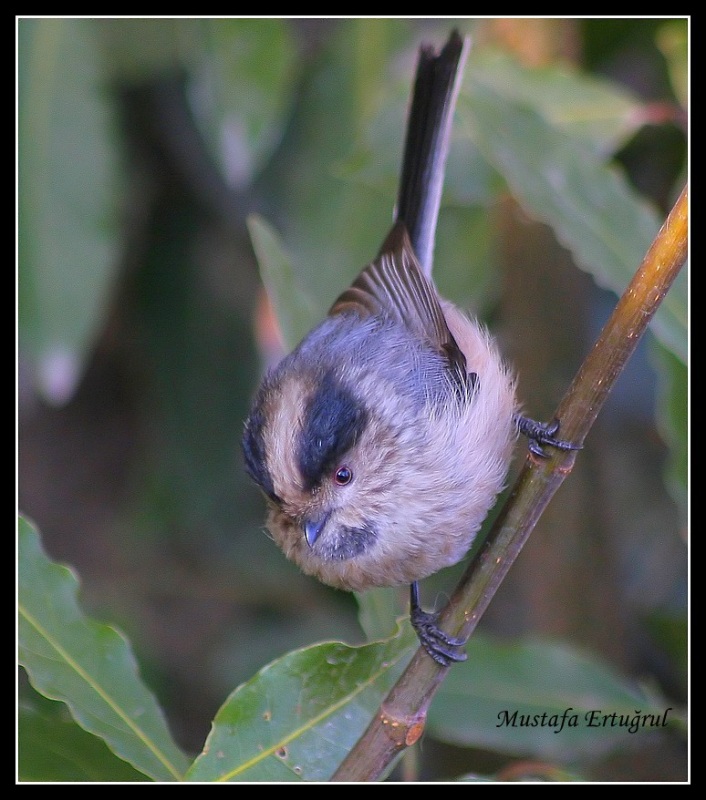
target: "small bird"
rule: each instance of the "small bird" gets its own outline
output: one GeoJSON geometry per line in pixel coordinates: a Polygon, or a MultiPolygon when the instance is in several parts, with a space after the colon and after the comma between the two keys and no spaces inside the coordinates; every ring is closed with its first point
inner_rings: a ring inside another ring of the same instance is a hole
{"type": "Polygon", "coordinates": [[[261,382],[245,425],[243,447],[246,469],[268,498],[268,530],[283,552],[306,573],[331,586],[350,591],[410,584],[410,620],[426,652],[443,667],[465,659],[464,641],[445,633],[438,625],[438,615],[420,608],[418,581],[463,559],[504,484],[518,432],[528,435],[532,452],[542,457],[544,445],[573,450],[572,444],[555,438],[559,422],[543,425],[519,414],[514,379],[485,328],[439,295],[432,278],[433,249],[454,108],[469,42],[454,30],[438,55],[429,45],[421,45],[412,97],[394,223],[377,256],[333,304],[327,316],[261,382]]]}

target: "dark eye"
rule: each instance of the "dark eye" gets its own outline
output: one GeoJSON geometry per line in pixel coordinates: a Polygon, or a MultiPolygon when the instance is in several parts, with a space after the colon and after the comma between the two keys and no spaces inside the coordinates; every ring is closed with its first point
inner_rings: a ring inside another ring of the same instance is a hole
{"type": "Polygon", "coordinates": [[[352,471],[346,466],[340,466],[336,471],[334,475],[334,480],[337,485],[342,486],[349,484],[352,481],[353,475],[352,471]]]}

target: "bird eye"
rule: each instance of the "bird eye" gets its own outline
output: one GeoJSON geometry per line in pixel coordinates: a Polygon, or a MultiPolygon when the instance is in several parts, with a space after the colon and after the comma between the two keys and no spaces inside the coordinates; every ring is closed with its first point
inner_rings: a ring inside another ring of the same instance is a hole
{"type": "Polygon", "coordinates": [[[349,468],[345,466],[340,466],[336,471],[334,476],[334,480],[337,485],[342,486],[346,485],[350,483],[353,477],[353,473],[349,468]]]}

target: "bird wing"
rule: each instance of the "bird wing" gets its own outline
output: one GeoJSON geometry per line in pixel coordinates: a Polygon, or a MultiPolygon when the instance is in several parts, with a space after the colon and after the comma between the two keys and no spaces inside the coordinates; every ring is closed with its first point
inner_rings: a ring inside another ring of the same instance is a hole
{"type": "Polygon", "coordinates": [[[362,316],[377,315],[391,318],[408,328],[418,339],[437,351],[446,359],[453,378],[465,385],[468,379],[465,358],[447,324],[435,286],[424,274],[415,255],[405,226],[401,221],[394,225],[375,260],[366,266],[350,287],[340,295],[330,310],[329,315],[353,311],[362,316]]]}

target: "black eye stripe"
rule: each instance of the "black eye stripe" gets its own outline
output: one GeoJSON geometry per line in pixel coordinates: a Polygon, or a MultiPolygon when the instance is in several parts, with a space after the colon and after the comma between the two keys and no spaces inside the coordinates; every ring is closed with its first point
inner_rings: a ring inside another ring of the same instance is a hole
{"type": "Polygon", "coordinates": [[[364,429],[367,421],[367,415],[363,406],[345,386],[335,378],[331,372],[326,372],[318,383],[317,389],[308,402],[298,445],[298,466],[306,488],[310,489],[321,483],[322,479],[336,466],[336,462],[352,447],[364,429]]]}

